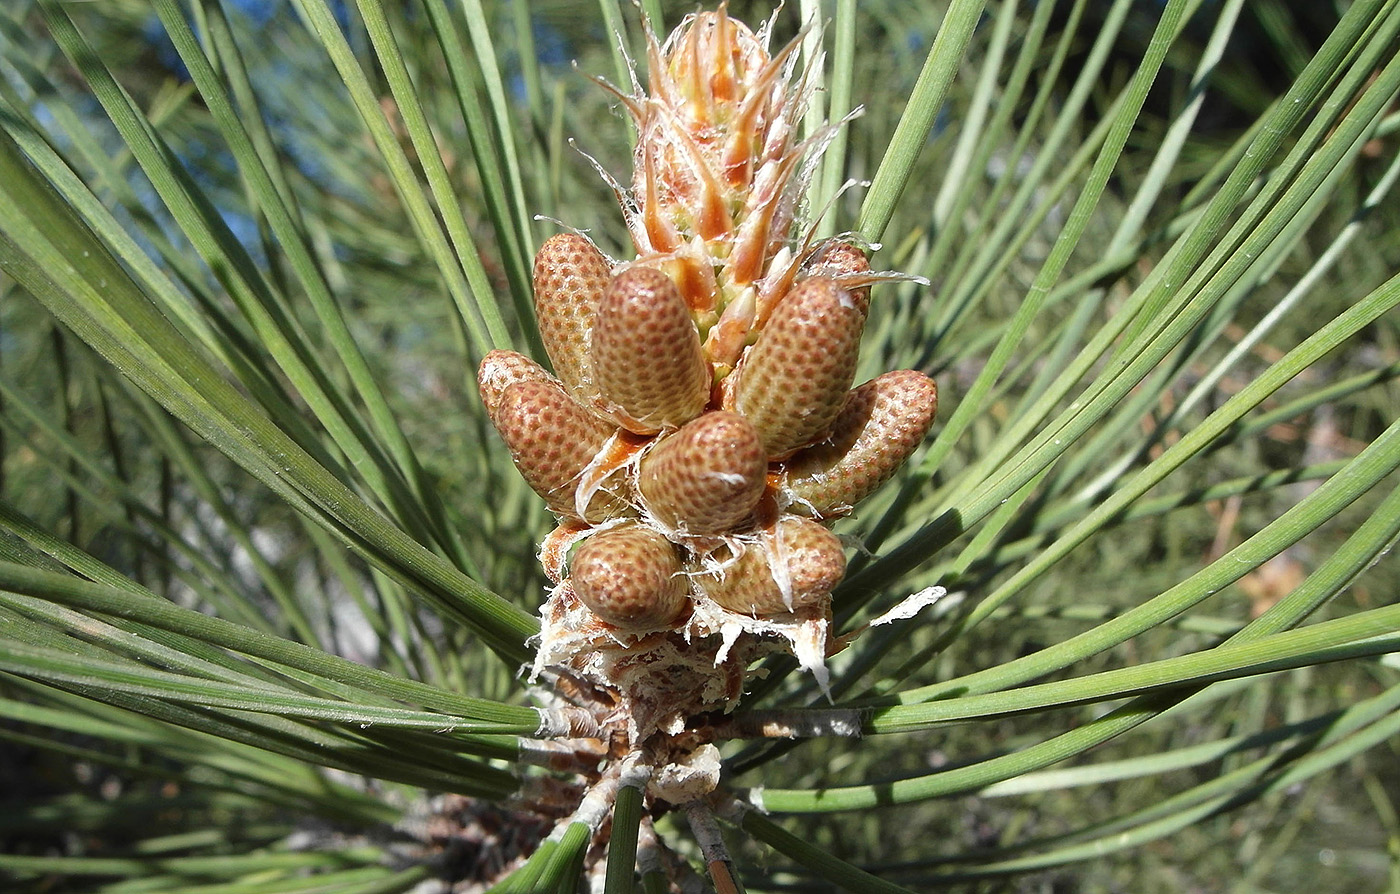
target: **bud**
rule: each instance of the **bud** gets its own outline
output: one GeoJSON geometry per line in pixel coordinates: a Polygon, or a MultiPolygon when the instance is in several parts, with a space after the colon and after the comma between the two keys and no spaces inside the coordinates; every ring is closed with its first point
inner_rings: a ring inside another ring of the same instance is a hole
{"type": "Polygon", "coordinates": [[[760,432],[768,457],[776,459],[826,436],[845,401],[854,377],[865,317],[858,303],[829,277],[817,276],[802,281],[780,302],[755,345],[750,348],[738,370],[733,407],[749,419],[760,432]]]}
{"type": "Polygon", "coordinates": [[[888,480],[919,446],[932,424],[937,406],[937,385],[922,373],[910,370],[889,372],[854,389],[833,426],[830,438],[795,454],[787,464],[782,486],[791,511],[828,518],[843,515],[888,480]]]}
{"type": "Polygon", "coordinates": [[[610,405],[625,428],[636,433],[647,434],[678,427],[699,415],[710,397],[710,374],[689,309],[674,283],[660,270],[635,266],[613,277],[605,289],[591,337],[592,361],[597,387],[606,406],[610,405]]]}
{"type": "Polygon", "coordinates": [[[695,575],[695,586],[716,603],[730,611],[764,617],[821,605],[845,574],[845,556],[839,539],[819,523],[806,518],[787,516],[761,534],[758,541],[744,543],[744,551],[721,568],[695,575]]]}
{"type": "Polygon", "coordinates": [[[533,276],[536,315],[541,338],[557,376],[573,396],[585,405],[591,403],[596,392],[589,352],[589,334],[594,324],[595,314],[610,276],[610,266],[606,258],[586,237],[566,232],[548,239],[535,256],[533,276]]]}
{"type": "Polygon", "coordinates": [[[765,490],[767,465],[759,434],[746,419],[732,412],[716,411],[702,415],[662,441],[641,459],[638,487],[645,506],[661,525],[693,534],[717,534],[730,530],[749,516],[765,490]]]}
{"type": "Polygon", "coordinates": [[[638,524],[629,524],[600,532],[586,539],[572,558],[570,574],[575,594],[600,619],[623,630],[637,632],[660,629],[673,623],[686,605],[688,584],[674,545],[658,532],[638,524]]]}
{"type": "MultiPolygon", "coordinates": [[[[575,493],[579,477],[609,441],[615,429],[571,399],[557,382],[531,380],[509,385],[501,395],[493,421],[506,444],[520,473],[556,514],[576,518],[575,493]]],[[[601,489],[589,503],[586,520],[596,521],[625,511],[625,502],[601,489]]]]}
{"type": "Polygon", "coordinates": [[[868,314],[871,290],[868,284],[872,270],[865,253],[856,246],[845,242],[833,241],[820,248],[803,267],[803,275],[808,276],[821,275],[831,277],[851,295],[862,315],[868,314]]]}
{"type": "MultiPolygon", "coordinates": [[[[639,129],[630,202],[624,202],[633,239],[640,257],[669,256],[681,291],[698,320],[717,320],[728,304],[770,274],[776,258],[790,242],[805,182],[803,161],[809,147],[799,139],[800,124],[815,82],[805,73],[796,74],[797,41],[770,56],[766,28],[755,33],[721,9],[691,15],[659,46],[648,37],[649,92],[622,97],[639,129]],[[710,286],[703,282],[714,271],[710,286]]],[[[819,60],[808,70],[820,70],[819,60]]]]}
{"type": "Polygon", "coordinates": [[[478,371],[478,383],[483,405],[494,422],[504,391],[512,385],[525,381],[553,382],[558,385],[557,380],[533,360],[516,352],[505,350],[493,350],[484,357],[478,371]]]}

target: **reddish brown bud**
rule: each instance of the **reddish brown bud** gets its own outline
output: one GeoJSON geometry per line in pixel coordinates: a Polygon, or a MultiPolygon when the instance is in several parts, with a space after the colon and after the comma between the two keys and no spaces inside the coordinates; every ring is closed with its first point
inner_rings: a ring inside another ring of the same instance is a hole
{"type": "Polygon", "coordinates": [[[829,439],[795,454],[787,465],[784,487],[792,503],[788,510],[823,517],[843,515],[890,478],[919,446],[932,424],[937,406],[937,385],[924,374],[909,369],[886,373],[852,391],[849,399],[835,422],[829,439]]]}
{"type": "Polygon", "coordinates": [[[648,510],[663,525],[696,534],[716,534],[729,530],[749,516],[765,489],[767,465],[759,435],[752,424],[734,412],[718,411],[704,414],[660,442],[641,461],[638,489],[648,510]]]}
{"type": "Polygon", "coordinates": [[[635,266],[610,279],[599,306],[591,338],[592,360],[596,385],[603,399],[617,411],[619,422],[631,431],[644,435],[679,426],[701,414],[709,397],[710,374],[688,306],[673,282],[660,270],[635,266]]]}
{"type": "Polygon", "coordinates": [[[516,352],[504,350],[493,350],[486,355],[479,368],[477,376],[481,398],[489,416],[494,420],[504,391],[512,385],[525,381],[558,382],[546,370],[530,358],[516,352]]]}
{"type": "Polygon", "coordinates": [[[844,403],[854,377],[865,317],[858,302],[829,277],[817,276],[798,283],[778,305],[755,345],[750,349],[737,373],[739,377],[735,390],[735,409],[747,417],[760,432],[768,457],[779,458],[826,436],[844,403]]]}
{"type": "Polygon", "coordinates": [[[845,573],[845,556],[839,539],[816,521],[788,515],[762,533],[758,541],[746,543],[744,552],[720,569],[695,576],[696,587],[715,602],[728,610],[761,617],[780,614],[818,605],[827,597],[845,573]]]}
{"type": "Polygon", "coordinates": [[[571,232],[550,237],[535,256],[533,276],[536,315],[542,341],[558,378],[575,397],[587,405],[597,393],[589,352],[589,338],[597,309],[610,276],[610,267],[606,257],[585,237],[571,232]]]}
{"type": "MultiPolygon", "coordinates": [[[[562,516],[577,517],[575,494],[578,478],[603,448],[614,431],[613,427],[586,410],[568,396],[557,382],[527,380],[510,385],[502,393],[493,419],[518,469],[527,482],[547,503],[551,510],[562,516]]],[[[624,509],[621,500],[600,489],[590,502],[585,517],[592,522],[624,509]]]]}
{"type": "Polygon", "coordinates": [[[571,561],[571,577],[575,594],[602,621],[627,631],[645,631],[663,628],[673,623],[685,605],[689,587],[674,545],[656,530],[631,524],[598,533],[584,541],[571,561]]]}
{"type": "Polygon", "coordinates": [[[864,252],[852,244],[843,242],[830,242],[813,256],[804,266],[804,272],[808,275],[825,275],[833,278],[849,292],[863,315],[867,313],[870,299],[870,286],[859,284],[872,270],[864,252]]]}

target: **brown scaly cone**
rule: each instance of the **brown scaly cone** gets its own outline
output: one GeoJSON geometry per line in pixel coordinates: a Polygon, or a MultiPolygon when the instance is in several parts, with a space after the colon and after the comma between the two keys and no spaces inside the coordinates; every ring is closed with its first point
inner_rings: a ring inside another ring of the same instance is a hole
{"type": "Polygon", "coordinates": [[[652,772],[651,797],[679,804],[706,795],[718,784],[717,752],[693,726],[697,715],[734,708],[759,657],[787,651],[826,688],[825,658],[834,650],[830,594],[846,570],[842,543],[826,526],[891,477],[920,444],[934,421],[937,388],[919,371],[898,371],[851,390],[873,281],[892,277],[871,272],[864,251],[848,240],[813,241],[800,209],[811,166],[835,129],[830,124],[805,142],[797,137],[815,76],[798,68],[796,42],[770,55],[766,27],[754,32],[721,9],[689,16],[663,44],[648,39],[649,90],[617,94],[637,124],[639,139],[630,191],[613,181],[637,254],[630,262],[611,262],[582,234],[556,235],[541,247],[534,266],[535,308],[556,377],[517,353],[492,352],[478,373],[484,402],[523,476],[562,521],[541,548],[541,560],[555,585],[544,605],[534,675],[554,682],[560,699],[588,712],[605,747],[652,772]]]}

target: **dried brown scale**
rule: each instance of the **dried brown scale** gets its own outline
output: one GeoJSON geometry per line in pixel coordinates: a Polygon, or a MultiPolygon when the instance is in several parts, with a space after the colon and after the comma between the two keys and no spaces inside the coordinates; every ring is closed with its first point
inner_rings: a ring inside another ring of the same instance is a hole
{"type": "Polygon", "coordinates": [[[596,384],[606,407],[616,408],[618,421],[631,431],[644,435],[679,427],[700,414],[709,398],[710,374],[688,306],[672,280],[659,270],[635,266],[610,279],[598,308],[591,336],[591,355],[596,384]]]}
{"type": "Polygon", "coordinates": [[[637,632],[661,629],[672,624],[685,606],[688,587],[675,546],[658,532],[643,526],[632,524],[606,530],[594,535],[579,546],[569,567],[575,594],[600,619],[625,631],[637,632]]]}
{"type": "Polygon", "coordinates": [[[535,255],[533,274],[536,316],[542,341],[558,378],[577,399],[590,404],[596,393],[589,351],[589,334],[594,324],[595,314],[611,274],[608,259],[585,237],[571,232],[550,237],[535,255]]]}
{"type": "Polygon", "coordinates": [[[782,487],[789,511],[827,518],[844,514],[888,480],[917,448],[931,427],[937,406],[937,387],[930,378],[912,369],[889,372],[854,389],[834,424],[829,439],[798,452],[788,461],[782,487]]]}
{"type": "Polygon", "coordinates": [[[663,526],[693,534],[719,534],[747,519],[765,490],[767,463],[759,434],[748,420],[732,412],[716,411],[705,414],[663,439],[641,460],[637,487],[646,508],[663,526]]]}
{"type": "MultiPolygon", "coordinates": [[[[530,486],[545,500],[552,511],[563,516],[576,516],[575,495],[577,480],[613,434],[614,428],[576,403],[557,382],[530,380],[509,385],[501,395],[493,421],[506,444],[517,468],[530,486]]],[[[625,504],[605,492],[599,492],[588,507],[587,521],[600,521],[623,510],[625,504]]]]}
{"type": "Polygon", "coordinates": [[[567,574],[567,557],[576,542],[592,533],[592,526],[578,519],[565,519],[541,541],[538,559],[547,577],[552,583],[557,584],[564,580],[567,574]]]}
{"type": "Polygon", "coordinates": [[[619,517],[633,518],[637,516],[635,487],[632,472],[634,461],[647,439],[616,428],[613,436],[597,454],[578,479],[575,497],[577,507],[578,501],[587,498],[591,509],[595,509],[594,498],[600,490],[615,495],[618,500],[607,503],[608,513],[600,519],[591,510],[586,520],[596,523],[619,517]]]}
{"type": "Polygon", "coordinates": [[[842,407],[854,377],[865,316],[856,301],[829,277],[816,276],[799,283],[780,303],[756,343],[749,350],[737,372],[733,408],[748,418],[760,432],[768,457],[776,459],[826,436],[842,407]]]}
{"type": "Polygon", "coordinates": [[[819,523],[805,518],[789,516],[763,532],[759,541],[748,545],[744,552],[718,570],[708,570],[694,576],[694,586],[719,605],[731,611],[758,616],[769,616],[820,605],[844,575],[845,567],[844,551],[838,538],[819,523]]]}

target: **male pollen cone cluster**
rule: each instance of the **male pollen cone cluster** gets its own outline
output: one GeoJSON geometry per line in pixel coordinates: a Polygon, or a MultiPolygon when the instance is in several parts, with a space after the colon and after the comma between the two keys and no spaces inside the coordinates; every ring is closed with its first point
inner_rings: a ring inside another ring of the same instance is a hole
{"type": "Polygon", "coordinates": [[[799,74],[795,42],[770,56],[765,26],[756,34],[721,10],[690,15],[663,45],[649,42],[650,90],[620,97],[639,128],[631,193],[617,187],[637,255],[631,262],[612,262],[585,236],[568,232],[547,240],[535,257],[533,281],[539,328],[554,374],[520,354],[497,350],[486,357],[478,375],[485,407],[525,479],[562,521],[541,555],[557,586],[546,605],[544,639],[577,631],[552,630],[550,623],[593,626],[595,648],[647,649],[663,634],[686,639],[719,631],[729,619],[816,619],[825,637],[832,590],[845,573],[843,545],[827,527],[892,476],[925,437],[936,411],[937,389],[927,376],[909,369],[887,373],[852,389],[873,275],[862,249],[839,239],[814,244],[798,213],[813,159],[830,135],[825,131],[804,142],[796,134],[821,61],[799,74]]]}

